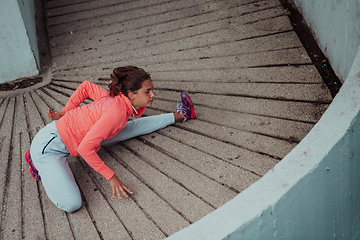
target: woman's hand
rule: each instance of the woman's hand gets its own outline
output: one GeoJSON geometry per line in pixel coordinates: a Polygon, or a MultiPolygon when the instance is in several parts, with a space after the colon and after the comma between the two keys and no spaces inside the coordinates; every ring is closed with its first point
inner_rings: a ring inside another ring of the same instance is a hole
{"type": "Polygon", "coordinates": [[[112,197],[115,197],[115,192],[116,192],[120,200],[122,199],[120,192],[127,198],[128,196],[127,192],[131,194],[133,194],[133,192],[132,192],[120,181],[118,177],[114,174],[112,178],[108,180],[112,188],[112,197]]]}
{"type": "Polygon", "coordinates": [[[58,112],[53,112],[49,109],[47,113],[49,118],[52,120],[57,120],[61,118],[65,113],[60,111],[58,112]]]}

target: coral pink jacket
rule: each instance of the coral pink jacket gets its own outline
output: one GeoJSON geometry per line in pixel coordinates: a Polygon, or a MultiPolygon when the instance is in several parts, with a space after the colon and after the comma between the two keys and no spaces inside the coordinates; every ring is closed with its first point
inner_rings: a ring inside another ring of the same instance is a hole
{"type": "MultiPolygon", "coordinates": [[[[62,110],[66,114],[55,123],[60,136],[71,155],[76,156],[81,155],[84,160],[96,171],[102,175],[108,180],[115,174],[100,158],[97,153],[100,148],[100,143],[104,140],[111,138],[124,128],[129,117],[133,112],[130,100],[122,94],[112,97],[110,96],[108,91],[88,81],[84,81],[71,96],[66,105],[62,110]],[[95,102],[78,107],[86,98],[91,98],[95,102]]],[[[141,116],[146,108],[140,108],[135,117],[141,116]]]]}

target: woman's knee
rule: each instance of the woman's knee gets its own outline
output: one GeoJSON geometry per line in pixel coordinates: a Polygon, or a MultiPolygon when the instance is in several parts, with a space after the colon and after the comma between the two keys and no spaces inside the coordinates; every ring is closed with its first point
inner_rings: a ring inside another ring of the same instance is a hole
{"type": "Polygon", "coordinates": [[[69,201],[62,203],[57,203],[56,206],[60,209],[70,213],[70,212],[74,212],[81,208],[82,204],[82,200],[81,197],[76,197],[78,198],[74,198],[69,201]]]}

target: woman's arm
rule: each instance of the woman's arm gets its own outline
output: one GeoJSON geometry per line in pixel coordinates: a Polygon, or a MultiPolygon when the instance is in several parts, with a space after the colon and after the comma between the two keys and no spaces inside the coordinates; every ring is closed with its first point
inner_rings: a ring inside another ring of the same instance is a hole
{"type": "Polygon", "coordinates": [[[109,112],[102,115],[100,119],[94,124],[81,141],[78,146],[77,151],[90,166],[96,171],[102,175],[108,180],[115,174],[101,159],[96,152],[100,149],[101,142],[109,137],[113,133],[114,129],[118,127],[119,124],[121,124],[121,119],[126,117],[125,114],[122,117],[119,112],[109,112]]]}
{"type": "Polygon", "coordinates": [[[90,98],[93,100],[96,100],[102,97],[110,95],[109,94],[109,92],[103,88],[93,83],[88,81],[83,81],[85,82],[81,83],[74,93],[71,95],[66,105],[62,110],[61,112],[66,112],[75,108],[79,106],[85,99],[90,98]]]}
{"type": "Polygon", "coordinates": [[[111,186],[112,190],[112,195],[115,196],[116,192],[120,199],[121,199],[120,193],[124,194],[125,197],[128,197],[127,192],[131,194],[133,193],[127,188],[124,185],[115,174],[100,158],[97,153],[98,149],[99,151],[101,141],[116,133],[117,130],[120,129],[126,125],[126,110],[118,108],[114,108],[102,114],[104,115],[93,125],[89,131],[84,137],[76,150],[90,166],[96,171],[105,177],[109,182],[111,186]]]}

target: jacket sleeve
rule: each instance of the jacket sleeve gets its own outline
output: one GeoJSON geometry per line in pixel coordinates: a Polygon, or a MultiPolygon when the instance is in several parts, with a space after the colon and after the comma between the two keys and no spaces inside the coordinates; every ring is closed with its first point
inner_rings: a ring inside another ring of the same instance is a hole
{"type": "Polygon", "coordinates": [[[88,81],[83,81],[85,82],[81,83],[74,93],[71,95],[67,103],[63,109],[62,108],[62,112],[66,112],[70,110],[74,109],[79,106],[82,102],[88,98],[91,98],[92,100],[96,100],[102,97],[110,95],[109,94],[109,92],[103,88],[93,83],[88,81]]]}
{"type": "Polygon", "coordinates": [[[125,127],[126,123],[126,115],[125,111],[116,112],[108,111],[96,122],[90,130],[85,136],[79,145],[77,151],[90,166],[96,171],[102,175],[108,180],[115,174],[100,158],[97,153],[100,148],[100,143],[108,138],[118,126],[120,124],[122,124],[121,128],[125,127]]]}

